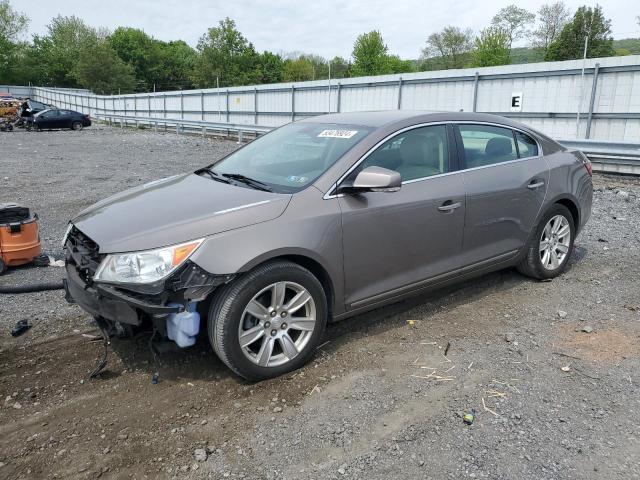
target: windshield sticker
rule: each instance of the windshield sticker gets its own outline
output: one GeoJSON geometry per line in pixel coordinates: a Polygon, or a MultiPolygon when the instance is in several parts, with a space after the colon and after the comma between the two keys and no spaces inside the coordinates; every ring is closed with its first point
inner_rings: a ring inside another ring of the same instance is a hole
{"type": "Polygon", "coordinates": [[[292,175],[288,177],[288,181],[294,183],[304,183],[309,179],[305,176],[298,176],[292,175]]]}
{"type": "Polygon", "coordinates": [[[349,139],[359,132],[358,131],[348,130],[324,130],[317,136],[320,138],[334,138],[349,139]]]}

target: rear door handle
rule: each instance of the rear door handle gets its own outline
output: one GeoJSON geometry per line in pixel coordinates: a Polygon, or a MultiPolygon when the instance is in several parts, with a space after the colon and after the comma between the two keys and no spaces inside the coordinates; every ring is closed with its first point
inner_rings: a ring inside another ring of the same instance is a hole
{"type": "Polygon", "coordinates": [[[461,207],[462,206],[461,202],[454,202],[450,200],[448,200],[438,207],[438,210],[445,213],[451,212],[461,207]]]}
{"type": "Polygon", "coordinates": [[[539,181],[537,182],[533,182],[528,184],[527,187],[528,189],[533,190],[543,186],[545,182],[543,181],[539,181]]]}

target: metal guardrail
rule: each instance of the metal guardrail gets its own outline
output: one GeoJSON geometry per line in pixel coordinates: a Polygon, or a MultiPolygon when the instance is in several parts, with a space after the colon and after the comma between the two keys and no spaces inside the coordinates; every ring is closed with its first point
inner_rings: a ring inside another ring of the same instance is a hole
{"type": "MultiPolygon", "coordinates": [[[[266,133],[274,129],[274,127],[251,125],[210,122],[197,120],[145,117],[134,117],[122,115],[100,114],[94,114],[94,118],[100,119],[111,125],[118,125],[122,128],[132,125],[136,127],[147,126],[157,132],[159,127],[174,128],[177,134],[188,133],[205,135],[210,134],[223,134],[228,137],[232,131],[237,134],[238,143],[243,142],[245,133],[256,136],[266,133]]],[[[592,163],[594,172],[640,175],[640,144],[579,139],[577,140],[558,140],[559,143],[568,148],[582,151],[592,163]]]]}
{"type": "Polygon", "coordinates": [[[94,114],[93,117],[104,121],[110,125],[118,125],[122,128],[132,125],[138,128],[141,126],[147,126],[157,132],[159,127],[164,127],[165,131],[170,127],[175,129],[176,134],[189,133],[198,133],[204,136],[211,133],[222,134],[229,136],[230,132],[237,133],[239,143],[243,142],[245,133],[256,136],[272,131],[274,127],[251,125],[209,122],[197,120],[174,119],[170,118],[136,117],[122,115],[100,114],[94,114]]]}
{"type": "Polygon", "coordinates": [[[636,175],[640,175],[640,144],[621,142],[606,142],[594,140],[557,140],[565,147],[582,151],[588,157],[592,164],[594,171],[605,173],[612,173],[636,175]]]}

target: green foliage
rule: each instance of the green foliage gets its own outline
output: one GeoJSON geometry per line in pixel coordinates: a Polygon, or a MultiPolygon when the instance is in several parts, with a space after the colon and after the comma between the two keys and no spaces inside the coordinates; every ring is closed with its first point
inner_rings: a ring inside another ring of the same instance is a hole
{"type": "Polygon", "coordinates": [[[82,50],[76,67],[74,73],[79,84],[97,93],[104,94],[109,94],[132,90],[136,82],[135,71],[133,67],[122,60],[117,54],[108,41],[103,40],[82,50]]]}
{"type": "Polygon", "coordinates": [[[523,38],[527,33],[527,26],[535,20],[535,14],[528,11],[515,5],[511,4],[501,9],[492,19],[492,25],[501,29],[508,36],[508,48],[511,50],[513,42],[523,38]]]}
{"type": "Polygon", "coordinates": [[[354,76],[364,76],[377,75],[389,73],[388,54],[388,48],[384,42],[379,31],[375,30],[358,36],[355,42],[352,54],[353,59],[353,63],[351,71],[354,76]]]}
{"type": "Polygon", "coordinates": [[[48,33],[45,37],[34,37],[34,45],[38,51],[38,56],[42,61],[46,71],[46,84],[62,87],[75,87],[79,85],[75,76],[76,67],[83,50],[93,48],[99,41],[98,31],[88,26],[80,19],[74,16],[68,17],[56,16],[47,27],[48,33]]]}
{"type": "Polygon", "coordinates": [[[195,84],[201,87],[208,87],[215,86],[218,78],[220,86],[241,85],[253,84],[260,78],[259,57],[252,44],[237,30],[235,22],[228,18],[220,21],[218,27],[210,28],[207,33],[200,38],[197,48],[199,54],[192,77],[195,84]]]}
{"type": "Polygon", "coordinates": [[[314,79],[314,67],[312,62],[308,59],[304,57],[300,57],[296,59],[285,61],[284,65],[282,78],[286,82],[308,81],[314,79]]]}
{"type": "Polygon", "coordinates": [[[468,64],[469,56],[473,46],[472,42],[473,32],[469,29],[463,30],[454,26],[447,26],[441,32],[433,33],[427,38],[426,45],[422,52],[423,67],[429,66],[433,69],[440,68],[445,69],[462,68],[468,64]],[[431,59],[430,63],[427,59],[431,59]]]}
{"type": "Polygon", "coordinates": [[[605,18],[601,6],[593,8],[584,6],[578,9],[569,23],[565,25],[557,39],[550,44],[544,59],[550,61],[577,59],[583,58],[585,37],[588,37],[587,54],[588,58],[606,57],[615,55],[611,33],[611,21],[605,18]]]}
{"type": "Polygon", "coordinates": [[[589,57],[640,54],[640,39],[611,40],[610,20],[604,19],[601,8],[581,7],[567,24],[568,11],[562,1],[544,5],[538,11],[538,22],[532,34],[532,48],[510,48],[513,41],[524,37],[535,15],[512,4],[504,8],[493,18],[491,26],[481,31],[474,43],[472,30],[451,26],[430,35],[419,61],[405,60],[390,53],[379,31],[372,31],[358,36],[354,44],[351,60],[336,56],[330,61],[318,55],[299,52],[286,60],[280,55],[267,51],[259,53],[237,28],[233,20],[225,18],[201,37],[195,50],[183,41],[160,41],[135,28],[121,27],[111,33],[91,27],[75,16],[52,18],[45,35],[35,35],[28,41],[25,35],[29,20],[25,15],[13,9],[10,0],[0,0],[0,84],[33,84],[66,87],[85,87],[99,92],[169,90],[198,87],[230,86],[332,78],[412,72],[419,69],[428,70],[521,63],[581,58],[585,35],[589,35],[589,57]]]}
{"type": "Polygon", "coordinates": [[[475,49],[473,53],[473,66],[481,67],[503,65],[511,63],[509,44],[509,35],[499,27],[491,26],[481,31],[480,35],[475,40],[475,49]]]}
{"type": "Polygon", "coordinates": [[[552,4],[548,4],[542,5],[538,11],[538,27],[532,33],[532,46],[541,49],[545,54],[550,44],[554,42],[564,27],[568,22],[571,16],[569,10],[561,0],[552,4]]]}

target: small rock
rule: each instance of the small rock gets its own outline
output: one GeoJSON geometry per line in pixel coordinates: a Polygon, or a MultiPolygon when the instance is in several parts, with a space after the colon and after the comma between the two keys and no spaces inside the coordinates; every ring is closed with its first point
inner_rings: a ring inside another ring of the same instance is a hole
{"type": "Polygon", "coordinates": [[[128,438],[128,434],[118,434],[117,437],[118,440],[127,440],[128,438]]]}
{"type": "Polygon", "coordinates": [[[278,406],[274,407],[273,411],[274,413],[278,413],[282,412],[282,408],[278,406]]]}
{"type": "Polygon", "coordinates": [[[584,326],[581,330],[582,332],[587,333],[591,333],[593,330],[594,329],[590,326],[584,326]]]}
{"type": "Polygon", "coordinates": [[[209,422],[205,419],[204,419],[201,421],[201,425],[205,425],[209,422]]]}
{"type": "Polygon", "coordinates": [[[506,334],[505,332],[505,340],[510,343],[515,341],[515,334],[511,332],[507,332],[506,334]]]}
{"type": "Polygon", "coordinates": [[[103,454],[105,454],[105,455],[110,453],[110,449],[111,448],[107,447],[103,449],[103,454]]]}
{"type": "Polygon", "coordinates": [[[619,191],[615,194],[619,197],[623,199],[625,199],[629,198],[630,195],[629,192],[622,190],[617,190],[619,191]]]}
{"type": "Polygon", "coordinates": [[[566,318],[568,314],[566,311],[560,310],[557,313],[558,317],[562,319],[566,318]]]}
{"type": "Polygon", "coordinates": [[[22,405],[18,402],[17,402],[13,404],[13,408],[16,409],[21,409],[22,407],[22,405]]]}
{"type": "Polygon", "coordinates": [[[338,469],[338,473],[341,475],[345,475],[346,473],[346,468],[345,470],[344,466],[342,466],[338,469]]]}
{"type": "Polygon", "coordinates": [[[207,460],[207,451],[204,449],[199,448],[194,451],[194,459],[199,462],[203,462],[207,460]]]}

